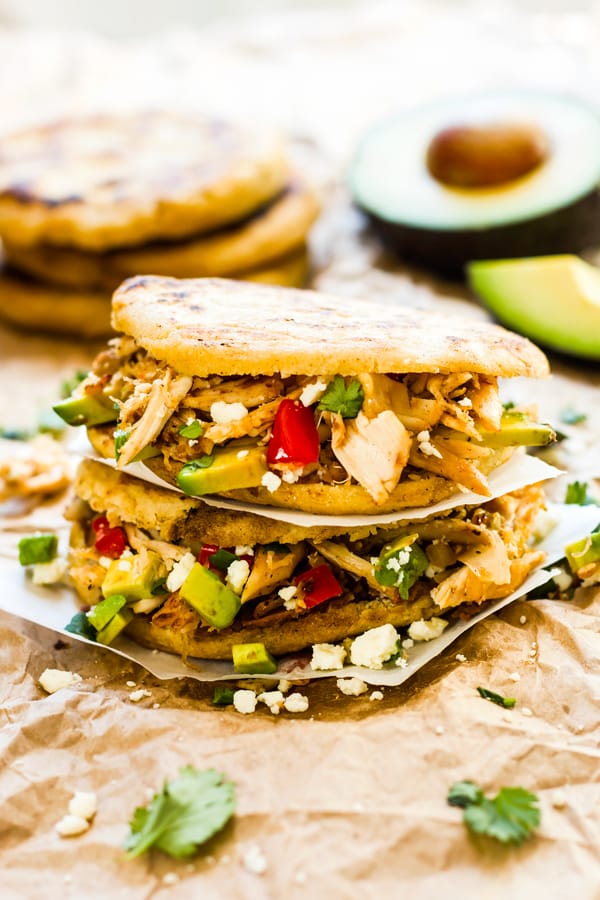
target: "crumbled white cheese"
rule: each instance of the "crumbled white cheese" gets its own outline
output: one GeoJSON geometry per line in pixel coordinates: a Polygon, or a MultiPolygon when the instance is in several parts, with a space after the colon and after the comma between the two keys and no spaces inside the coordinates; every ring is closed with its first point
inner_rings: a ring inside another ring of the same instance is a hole
{"type": "Polygon", "coordinates": [[[318,380],[305,386],[299,398],[301,403],[306,407],[310,406],[321,399],[328,387],[328,383],[318,380]]]}
{"type": "Polygon", "coordinates": [[[254,556],[254,548],[249,545],[239,545],[234,547],[234,551],[236,556],[254,556]]]}
{"type": "Polygon", "coordinates": [[[100,565],[107,570],[110,566],[112,561],[111,558],[105,556],[101,556],[98,560],[99,565],[100,565]]]}
{"type": "Polygon", "coordinates": [[[248,413],[248,409],[240,402],[229,403],[222,401],[215,401],[210,408],[210,414],[213,421],[218,424],[228,424],[232,422],[242,420],[248,413]]]}
{"type": "Polygon", "coordinates": [[[401,644],[402,648],[406,650],[410,649],[415,646],[414,645],[415,641],[411,638],[406,638],[402,640],[401,644]]]}
{"type": "Polygon", "coordinates": [[[522,707],[521,710],[522,715],[526,717],[531,717],[533,714],[530,708],[526,707],[522,707]]]}
{"type": "Polygon", "coordinates": [[[311,668],[314,670],[320,670],[324,671],[342,669],[347,654],[345,648],[341,645],[336,645],[328,643],[321,643],[313,645],[312,650],[311,668]]]}
{"type": "Polygon", "coordinates": [[[174,592],[180,589],[191,571],[196,562],[196,558],[191,552],[187,552],[178,562],[176,562],[167,577],[165,586],[169,592],[174,592]]]}
{"type": "Polygon", "coordinates": [[[162,881],[165,886],[172,886],[179,882],[179,875],[175,872],[167,872],[163,877],[162,881]]]}
{"type": "Polygon", "coordinates": [[[119,559],[116,567],[118,571],[122,571],[126,572],[131,571],[132,565],[131,561],[128,559],[119,559]]]}
{"type": "Polygon", "coordinates": [[[410,624],[408,631],[409,635],[414,641],[429,641],[440,636],[448,624],[447,620],[437,617],[433,617],[428,620],[421,619],[410,624]]]}
{"type": "Polygon", "coordinates": [[[435,731],[436,735],[440,736],[444,734],[445,730],[443,726],[442,725],[438,725],[435,727],[435,731]]]}
{"type": "Polygon", "coordinates": [[[269,471],[262,476],[261,485],[267,488],[267,490],[271,493],[275,492],[280,486],[283,480],[277,475],[273,472],[269,471]]]}
{"type": "Polygon", "coordinates": [[[294,610],[297,605],[296,594],[297,596],[297,586],[292,585],[281,588],[278,592],[278,596],[284,601],[284,608],[289,611],[294,610]]]}
{"type": "Polygon", "coordinates": [[[457,653],[455,658],[459,663],[463,663],[466,662],[466,658],[467,659],[465,655],[461,653],[457,653]]]}
{"type": "Polygon", "coordinates": [[[236,559],[230,563],[227,569],[226,576],[226,584],[233,592],[239,595],[242,593],[245,584],[248,579],[250,572],[250,568],[249,564],[246,560],[236,559]]]}
{"type": "Polygon", "coordinates": [[[282,692],[278,690],[270,691],[263,692],[257,695],[257,701],[265,704],[273,715],[278,715],[284,703],[284,697],[282,692]]]}
{"type": "Polygon", "coordinates": [[[82,681],[81,676],[77,673],[64,670],[46,668],[40,676],[39,683],[47,693],[51,694],[59,690],[73,685],[82,681]]]}
{"type": "Polygon", "coordinates": [[[434,565],[430,563],[427,567],[424,573],[427,578],[433,578],[437,574],[442,571],[442,568],[434,565]]]}
{"type": "Polygon", "coordinates": [[[553,792],[552,798],[551,802],[553,807],[560,809],[564,808],[567,804],[567,798],[565,792],[559,789],[553,792]]]}
{"type": "Polygon", "coordinates": [[[194,422],[198,421],[196,417],[192,415],[186,419],[186,426],[191,426],[194,422]]]}
{"type": "Polygon", "coordinates": [[[395,628],[390,623],[371,629],[354,639],[351,645],[350,657],[352,664],[373,669],[381,669],[383,665],[397,650],[399,636],[395,628]]]}
{"type": "Polygon", "coordinates": [[[520,674],[517,672],[513,672],[508,676],[509,680],[515,683],[519,682],[520,680],[520,674]]]}
{"type": "Polygon", "coordinates": [[[440,451],[429,441],[426,440],[418,442],[418,450],[422,452],[425,456],[433,456],[442,459],[442,455],[440,451]]]}
{"type": "Polygon", "coordinates": [[[374,690],[370,695],[369,700],[372,701],[379,701],[383,700],[383,693],[379,690],[374,690]]]}
{"type": "Polygon", "coordinates": [[[293,683],[283,677],[278,683],[277,688],[280,691],[285,694],[289,691],[293,683]]]}
{"type": "Polygon", "coordinates": [[[129,694],[129,698],[132,702],[136,703],[147,697],[151,697],[152,696],[151,692],[145,689],[140,689],[133,691],[129,694]]]}
{"type": "Polygon", "coordinates": [[[367,691],[368,687],[366,683],[360,679],[355,677],[350,678],[337,678],[337,688],[344,694],[348,696],[359,696],[367,691]]]}
{"type": "Polygon", "coordinates": [[[264,854],[258,845],[254,844],[249,846],[243,855],[242,860],[244,868],[253,874],[258,875],[263,875],[267,869],[267,861],[264,854]]]}
{"type": "Polygon", "coordinates": [[[127,682],[126,680],[126,686],[130,688],[135,688],[136,686],[136,682],[132,680],[128,680],[127,682]]]}
{"type": "Polygon", "coordinates": [[[386,568],[393,571],[398,572],[410,561],[410,548],[406,548],[401,550],[396,554],[388,559],[386,563],[386,568]]]}
{"type": "Polygon", "coordinates": [[[468,409],[472,408],[472,403],[471,399],[467,397],[463,397],[462,399],[457,401],[457,405],[466,409],[468,409]]]}
{"type": "Polygon", "coordinates": [[[249,454],[249,450],[245,449],[241,449],[236,455],[237,459],[242,459],[246,458],[249,454]]]}
{"type": "Polygon", "coordinates": [[[395,666],[402,668],[406,668],[408,664],[408,663],[407,659],[403,656],[398,656],[398,657],[395,661],[395,666]]]}
{"type": "Polygon", "coordinates": [[[519,619],[519,623],[524,626],[527,622],[527,618],[525,615],[521,615],[519,619]]]}
{"type": "Polygon", "coordinates": [[[565,592],[572,586],[573,582],[573,578],[569,572],[561,571],[560,573],[553,576],[553,580],[557,588],[561,592],[565,592]]]}
{"type": "Polygon", "coordinates": [[[254,713],[257,702],[257,697],[255,691],[244,689],[234,691],[233,700],[234,707],[239,713],[246,714],[254,713]]]}
{"type": "Polygon", "coordinates": [[[83,817],[71,815],[65,815],[55,826],[56,830],[61,837],[71,837],[79,835],[88,830],[90,826],[89,822],[83,817]]]}
{"type": "Polygon", "coordinates": [[[298,692],[294,692],[286,697],[284,701],[284,708],[291,713],[301,713],[307,711],[309,707],[308,697],[298,692]]]}
{"type": "Polygon", "coordinates": [[[188,443],[189,447],[193,447],[197,445],[200,442],[196,439],[188,439],[188,443]]]}
{"type": "Polygon", "coordinates": [[[97,795],[92,792],[81,792],[77,791],[73,796],[69,802],[68,811],[70,815],[82,818],[88,821],[92,819],[96,813],[97,809],[97,795]]]}
{"type": "Polygon", "coordinates": [[[49,585],[59,583],[66,573],[68,568],[68,561],[62,557],[57,557],[53,560],[45,563],[37,563],[32,566],[32,580],[35,585],[49,585]]]}
{"type": "Polygon", "coordinates": [[[293,484],[297,482],[301,476],[303,472],[303,467],[295,467],[293,468],[287,468],[283,471],[281,476],[282,480],[286,483],[293,484]]]}

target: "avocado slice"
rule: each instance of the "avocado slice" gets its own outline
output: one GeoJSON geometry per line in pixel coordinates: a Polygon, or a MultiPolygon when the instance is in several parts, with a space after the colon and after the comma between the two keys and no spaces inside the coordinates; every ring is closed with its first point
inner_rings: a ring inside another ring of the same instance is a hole
{"type": "Polygon", "coordinates": [[[355,202],[364,211],[386,245],[402,258],[409,259],[445,275],[462,278],[464,264],[470,260],[581,251],[600,242],[600,201],[596,188],[600,178],[600,117],[595,109],[568,97],[535,91],[489,92],[447,99],[408,110],[375,126],[361,142],[349,170],[349,186],[355,202]],[[436,137],[455,126],[482,127],[502,123],[521,123],[544,135],[547,151],[539,164],[506,182],[460,186],[440,181],[427,166],[428,152],[436,137]]]}
{"type": "Polygon", "coordinates": [[[228,627],[233,621],[241,605],[240,597],[224,584],[217,575],[197,562],[193,567],[180,589],[180,596],[195,609],[206,623],[218,629],[228,627]]]}
{"type": "Polygon", "coordinates": [[[522,259],[489,260],[471,263],[467,268],[468,280],[473,291],[501,322],[549,348],[592,360],[600,360],[600,269],[573,255],[562,255],[522,259]]]}
{"type": "Polygon", "coordinates": [[[153,587],[158,579],[163,564],[159,555],[151,550],[143,553],[119,558],[111,561],[101,586],[102,594],[106,598],[116,594],[124,595],[128,600],[133,599],[140,600],[151,596],[153,587]]]}
{"type": "Polygon", "coordinates": [[[237,672],[245,674],[273,674],[277,668],[277,664],[275,660],[267,650],[263,643],[246,643],[232,646],[232,655],[234,668],[237,672]]]}
{"type": "Polygon", "coordinates": [[[106,645],[111,644],[116,638],[126,627],[131,621],[134,614],[129,607],[125,607],[118,611],[104,628],[98,632],[96,638],[97,642],[106,645]]]}
{"type": "Polygon", "coordinates": [[[224,448],[215,450],[213,455],[185,464],[177,476],[177,484],[186,493],[193,496],[200,496],[211,493],[218,493],[235,489],[259,486],[263,477],[268,471],[265,447],[254,445],[231,444],[224,448]]]}
{"type": "Polygon", "coordinates": [[[600,562],[600,531],[592,534],[585,538],[570,544],[565,547],[565,554],[571,571],[575,573],[592,563],[600,562]]]}
{"type": "Polygon", "coordinates": [[[101,631],[122,608],[126,605],[126,597],[121,594],[114,594],[107,597],[95,605],[87,614],[88,621],[97,631],[101,631]]]}
{"type": "Polygon", "coordinates": [[[118,412],[112,399],[102,392],[95,392],[70,397],[60,401],[51,408],[68,424],[72,426],[84,425],[89,426],[98,425],[116,421],[118,416],[118,412]]]}
{"type": "Polygon", "coordinates": [[[556,434],[550,425],[536,422],[523,412],[509,410],[503,413],[501,420],[501,426],[499,432],[482,432],[481,445],[495,449],[513,446],[546,446],[556,440],[556,434]]]}

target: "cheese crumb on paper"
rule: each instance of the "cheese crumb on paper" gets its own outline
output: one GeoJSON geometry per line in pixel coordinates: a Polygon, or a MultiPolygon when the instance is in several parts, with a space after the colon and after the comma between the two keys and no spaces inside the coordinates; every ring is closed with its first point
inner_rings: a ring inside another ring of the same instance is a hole
{"type": "Polygon", "coordinates": [[[255,691],[244,689],[234,691],[233,700],[234,708],[240,713],[244,715],[254,713],[257,705],[257,697],[255,691]]]}
{"type": "Polygon", "coordinates": [[[309,702],[307,697],[298,692],[294,692],[286,697],[284,701],[284,708],[291,713],[302,713],[307,711],[309,707],[309,702]]]}
{"type": "Polygon", "coordinates": [[[263,875],[267,869],[267,861],[265,855],[259,846],[255,844],[251,844],[245,851],[242,857],[242,863],[245,869],[255,875],[263,875]]]}
{"type": "Polygon", "coordinates": [[[47,693],[52,694],[61,689],[69,687],[82,681],[81,676],[77,673],[64,670],[46,668],[40,676],[39,683],[47,693]]]}
{"type": "Polygon", "coordinates": [[[84,833],[89,829],[90,825],[88,821],[83,817],[72,815],[65,815],[55,826],[57,833],[62,837],[74,837],[84,833]]]}
{"type": "Polygon", "coordinates": [[[139,690],[133,691],[129,694],[129,698],[132,702],[136,703],[147,697],[151,697],[152,695],[150,691],[143,689],[137,689],[139,690]]]}
{"type": "Polygon", "coordinates": [[[75,792],[68,805],[68,813],[72,816],[79,817],[89,821],[94,817],[97,811],[97,795],[92,792],[75,792]]]}
{"type": "Polygon", "coordinates": [[[430,641],[440,636],[448,625],[448,621],[438,617],[433,617],[427,621],[423,619],[413,622],[409,627],[408,632],[411,638],[416,641],[430,641]]]}
{"type": "Polygon", "coordinates": [[[371,629],[354,639],[351,646],[350,653],[351,662],[356,665],[372,669],[382,669],[384,663],[390,659],[397,651],[399,636],[395,628],[390,623],[371,629]]]}
{"type": "Polygon", "coordinates": [[[314,644],[312,648],[311,668],[316,671],[318,670],[323,671],[342,669],[346,658],[346,650],[342,645],[338,645],[327,643],[314,644]]]}
{"type": "Polygon", "coordinates": [[[337,688],[344,694],[348,696],[359,696],[367,691],[368,687],[366,683],[360,679],[355,677],[350,678],[337,678],[337,688]]]}

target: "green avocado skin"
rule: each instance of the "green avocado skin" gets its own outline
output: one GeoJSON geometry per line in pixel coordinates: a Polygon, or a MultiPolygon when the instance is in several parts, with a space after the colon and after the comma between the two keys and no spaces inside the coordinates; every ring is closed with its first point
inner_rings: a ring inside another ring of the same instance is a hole
{"type": "Polygon", "coordinates": [[[567,254],[532,258],[477,261],[466,266],[470,288],[500,322],[550,349],[591,360],[600,360],[600,270],[575,256],[567,254]]]}

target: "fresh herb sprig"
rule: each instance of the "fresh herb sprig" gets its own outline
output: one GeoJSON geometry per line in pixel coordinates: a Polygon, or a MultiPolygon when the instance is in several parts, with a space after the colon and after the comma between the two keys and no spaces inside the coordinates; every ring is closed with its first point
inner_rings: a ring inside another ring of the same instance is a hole
{"type": "Polygon", "coordinates": [[[360,382],[353,378],[346,386],[345,379],[340,375],[336,375],[329,384],[325,393],[318,404],[318,409],[338,413],[344,418],[355,418],[361,410],[364,399],[364,393],[360,382]]]}
{"type": "Polygon", "coordinates": [[[447,796],[448,805],[457,806],[463,809],[463,821],[471,832],[488,836],[506,844],[520,845],[530,837],[541,821],[541,815],[536,795],[520,787],[503,787],[494,798],[487,798],[476,784],[470,781],[464,781],[453,784],[447,796]]]}
{"type": "Polygon", "coordinates": [[[503,696],[482,686],[478,686],[477,691],[482,698],[490,701],[504,708],[513,708],[516,704],[516,698],[508,697],[503,696]]]}

